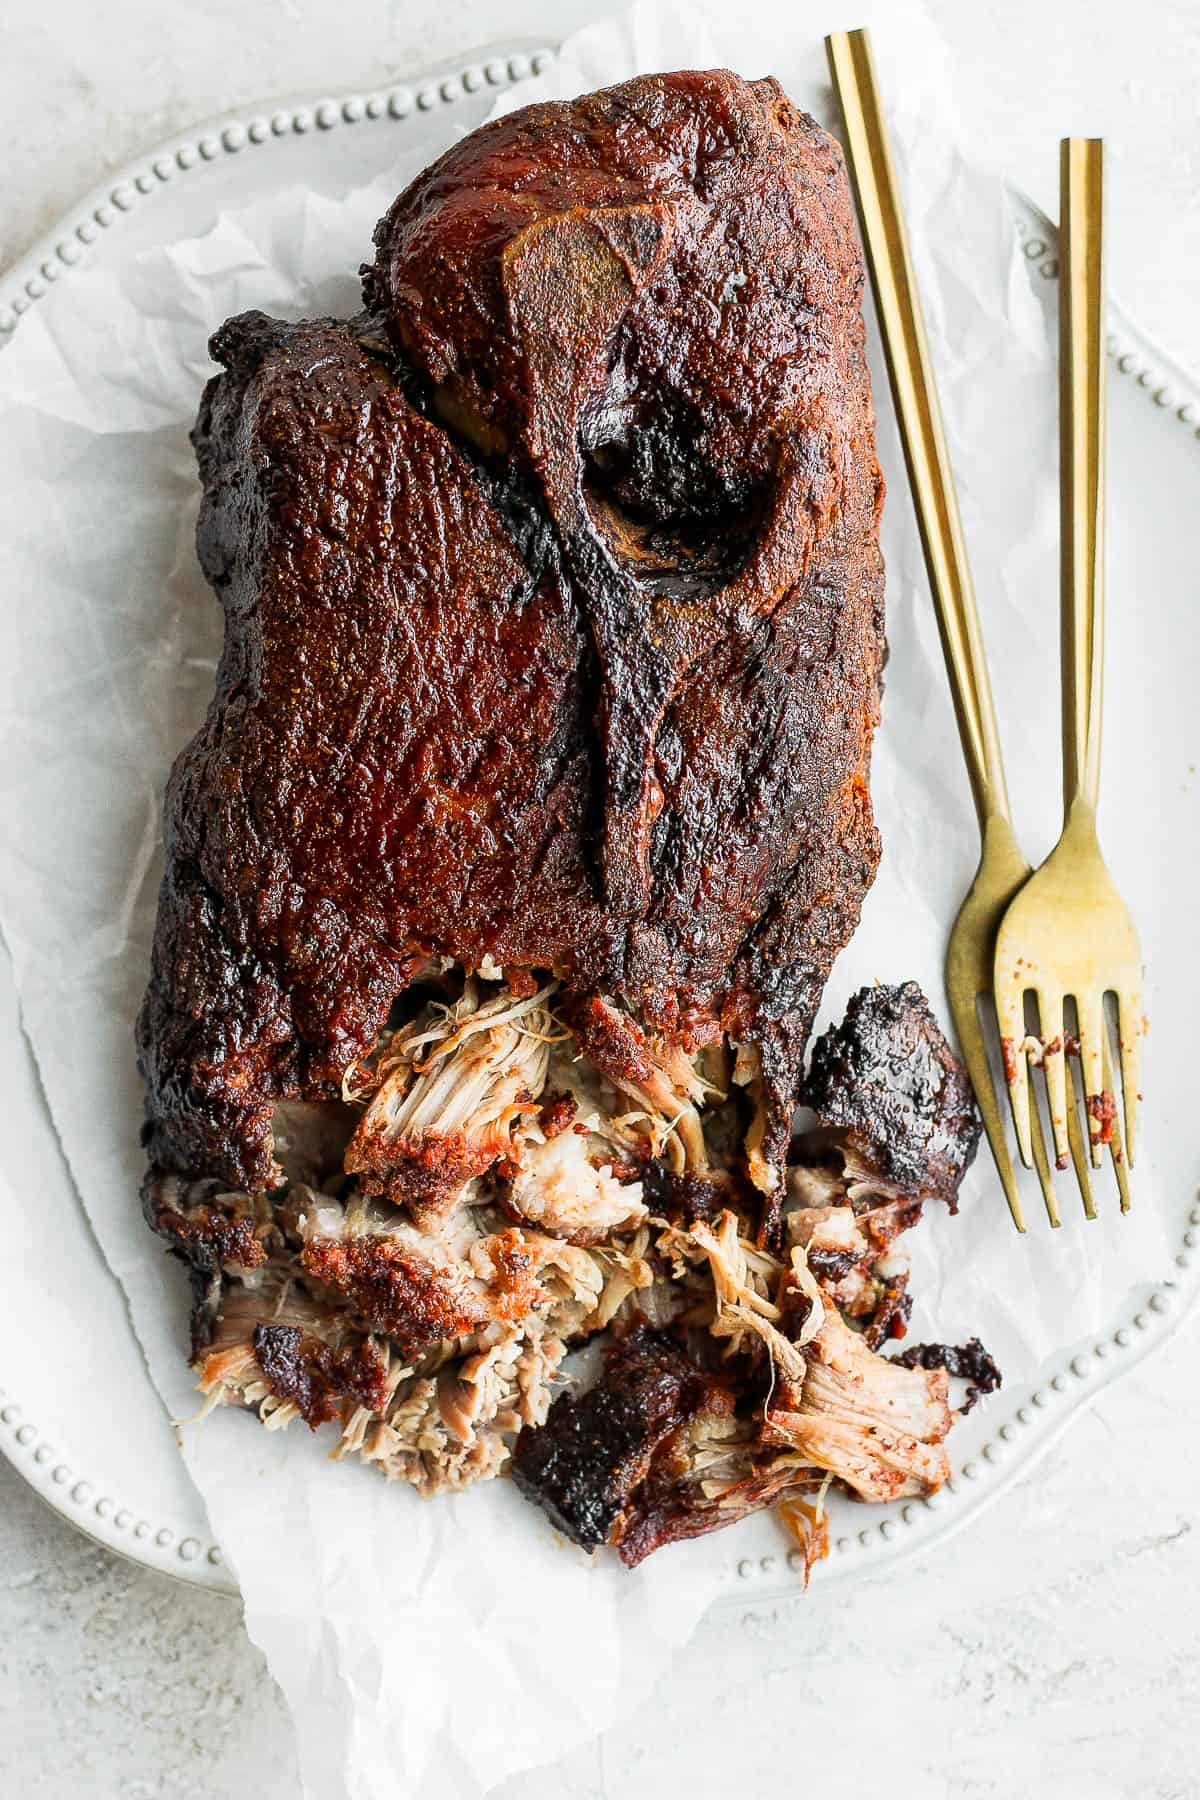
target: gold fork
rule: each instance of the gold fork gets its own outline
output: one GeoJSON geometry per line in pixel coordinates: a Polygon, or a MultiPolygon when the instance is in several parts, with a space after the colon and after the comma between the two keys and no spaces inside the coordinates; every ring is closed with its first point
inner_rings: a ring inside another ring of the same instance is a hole
{"type": "MultiPolygon", "coordinates": [[[[1031,871],[1013,832],[989,677],[923,319],[867,32],[859,30],[826,38],[830,69],[845,121],[847,150],[909,478],[960,735],[981,832],[981,859],[975,879],[952,929],[945,965],[948,998],[962,1054],[970,1075],[1000,1178],[1016,1229],[1026,1229],[979,1009],[991,1003],[997,926],[1031,871]]],[[[1050,1223],[1059,1224],[1052,1176],[1036,1111],[1031,1115],[1030,1140],[1050,1223]]],[[[1080,1141],[1079,1163],[1086,1166],[1080,1141]]]]}
{"type": "MultiPolygon", "coordinates": [[[[1113,1158],[1124,1212],[1130,1203],[1126,1167],[1133,1165],[1138,1107],[1138,1051],[1142,1022],[1142,961],[1136,930],[1103,860],[1096,833],[1102,707],[1105,378],[1103,242],[1103,146],[1099,140],[1067,139],[1061,145],[1060,326],[1060,464],[1064,827],[1056,848],[1016,897],[1002,920],[996,946],[995,995],[1016,1132],[1023,1159],[1030,1161],[1037,1100],[1031,1101],[1029,1061],[1043,1068],[1058,1167],[1066,1168],[1068,1148],[1079,1127],[1078,1099],[1068,1069],[1067,1000],[1074,999],[1084,1101],[1092,1165],[1100,1167],[1106,1142],[1113,1158]],[[1115,995],[1125,1117],[1124,1144],[1117,1120],[1106,995],[1115,995]],[[1026,1000],[1031,994],[1039,1016],[1034,1031],[1026,1030],[1026,1000]]],[[[1080,1175],[1089,1214],[1090,1190],[1080,1175]]]]}

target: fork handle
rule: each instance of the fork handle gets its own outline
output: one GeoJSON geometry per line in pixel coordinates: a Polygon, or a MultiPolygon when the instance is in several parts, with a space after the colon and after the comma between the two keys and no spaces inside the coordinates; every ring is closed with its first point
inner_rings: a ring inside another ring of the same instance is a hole
{"type": "Polygon", "coordinates": [[[830,70],[844,116],[848,156],[910,483],[964,755],[981,828],[993,817],[1009,818],[1009,806],[989,676],[918,291],[867,31],[833,33],[825,39],[830,70]]]}
{"type": "Polygon", "coordinates": [[[1105,418],[1105,325],[1103,246],[1103,143],[1096,139],[1062,139],[1060,171],[1060,288],[1059,303],[1061,590],[1064,810],[1068,818],[1079,799],[1095,810],[1099,781],[1103,671],[1103,578],[1105,418]]]}

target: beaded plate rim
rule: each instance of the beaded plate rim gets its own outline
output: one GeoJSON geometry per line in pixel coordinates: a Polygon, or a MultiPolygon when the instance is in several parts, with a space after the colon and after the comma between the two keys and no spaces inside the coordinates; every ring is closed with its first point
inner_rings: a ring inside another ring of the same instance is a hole
{"type": "MultiPolygon", "coordinates": [[[[318,95],[219,115],[189,129],[134,160],[93,190],[0,279],[0,349],[12,339],[21,319],[59,282],[87,263],[90,246],[179,180],[282,137],[381,123],[392,126],[490,88],[498,90],[542,72],[557,55],[552,46],[535,44],[488,50],[393,86],[338,96],[318,95]]],[[[936,1495],[910,1502],[854,1533],[838,1534],[818,1575],[824,1583],[868,1568],[886,1549],[888,1565],[963,1527],[1054,1442],[1081,1405],[1167,1339],[1200,1291],[1200,1198],[1196,1199],[1174,1260],[1175,1275],[1146,1290],[1121,1323],[1083,1349],[1063,1354],[936,1495]],[[1032,1451],[1015,1459],[1012,1448],[1032,1429],[1038,1434],[1032,1451]]],[[[0,1385],[0,1450],[37,1494],[86,1536],[130,1561],[233,1597],[239,1590],[216,1542],[163,1522],[156,1524],[73,1466],[59,1438],[46,1437],[12,1392],[0,1385]]],[[[1200,388],[1113,305],[1107,347],[1114,369],[1137,383],[1156,406],[1200,440],[1200,388]]],[[[795,1552],[732,1560],[718,1603],[754,1604],[758,1584],[800,1572],[803,1559],[795,1552]]],[[[1025,256],[1045,281],[1057,278],[1057,230],[1032,202],[1014,190],[1016,226],[1025,256]]]]}

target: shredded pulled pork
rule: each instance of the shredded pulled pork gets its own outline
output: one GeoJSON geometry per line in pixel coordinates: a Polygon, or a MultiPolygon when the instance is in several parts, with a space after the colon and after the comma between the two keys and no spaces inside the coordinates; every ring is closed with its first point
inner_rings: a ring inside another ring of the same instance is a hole
{"type": "Polygon", "coordinates": [[[697,1067],[698,1058],[690,1057],[678,1046],[653,1038],[648,1043],[649,1076],[644,1081],[619,1083],[643,1114],[626,1115],[635,1123],[646,1124],[652,1154],[663,1159],[674,1173],[705,1171],[710,1164],[699,1109],[710,1101],[724,1099],[724,1094],[704,1077],[697,1067]]]}
{"type": "Polygon", "coordinates": [[[554,1009],[556,983],[488,965],[477,974],[440,970],[443,996],[383,1038],[371,1064],[347,1070],[343,1101],[279,1103],[273,1130],[286,1185],[257,1195],[161,1174],[142,1193],[147,1218],[193,1268],[193,1357],[206,1407],[237,1403],[271,1427],[336,1425],[333,1457],[355,1456],[429,1497],[516,1469],[521,1487],[581,1544],[611,1543],[630,1565],[664,1544],[711,1530],[765,1507],[775,1507],[808,1572],[828,1546],[823,1504],[831,1482],[867,1501],[930,1493],[947,1478],[948,1372],[971,1379],[966,1406],[1000,1378],[982,1346],[923,1345],[891,1362],[874,1351],[905,1331],[911,1301],[897,1239],[920,1218],[922,1196],[865,1163],[847,1137],[820,1127],[796,1141],[798,1159],[772,1187],[762,1150],[762,1073],[757,1049],[707,1043],[695,1055],[652,1035],[613,1001],[563,1002],[569,1028],[554,1009]],[[571,1350],[596,1337],[598,1353],[566,1365],[571,1350]]]}
{"type": "Polygon", "coordinates": [[[811,1502],[797,1495],[787,1495],[778,1503],[777,1514],[783,1527],[801,1554],[804,1586],[808,1586],[815,1564],[829,1555],[829,1538],[828,1521],[824,1508],[824,1500],[833,1476],[827,1475],[816,1495],[815,1501],[811,1502]]]}
{"type": "Polygon", "coordinates": [[[615,1232],[639,1225],[647,1216],[641,1181],[621,1183],[615,1176],[613,1159],[597,1163],[590,1151],[585,1126],[585,1136],[571,1128],[537,1142],[531,1132],[521,1146],[519,1164],[508,1191],[507,1204],[522,1219],[556,1233],[578,1244],[598,1244],[615,1232]]]}
{"type": "Polygon", "coordinates": [[[629,1239],[614,1238],[607,1244],[593,1248],[592,1256],[603,1276],[604,1284],[594,1313],[589,1320],[590,1329],[602,1330],[621,1315],[629,1312],[632,1302],[653,1324],[667,1323],[676,1310],[678,1297],[666,1282],[659,1281],[650,1258],[651,1233],[648,1225],[642,1225],[629,1239]]]}
{"type": "Polygon", "coordinates": [[[945,1370],[908,1370],[877,1356],[831,1307],[821,1328],[807,1345],[808,1365],[797,1404],[766,1409],[766,1440],[785,1445],[841,1479],[862,1499],[882,1501],[935,1492],[950,1474],[943,1441],[952,1423],[945,1370]]]}
{"type": "Polygon", "coordinates": [[[648,1036],[633,1017],[611,1001],[599,996],[572,1014],[577,1051],[622,1098],[622,1103],[602,1105],[607,1117],[602,1130],[662,1161],[672,1173],[702,1172],[709,1167],[709,1154],[700,1113],[710,1102],[724,1100],[725,1094],[703,1071],[702,1058],[661,1037],[648,1036]]]}
{"type": "Polygon", "coordinates": [[[401,1383],[389,1408],[381,1415],[361,1406],[349,1414],[334,1456],[355,1452],[391,1479],[406,1481],[425,1498],[499,1475],[510,1458],[514,1438],[523,1426],[540,1426],[545,1420],[551,1397],[551,1383],[567,1350],[565,1342],[534,1315],[518,1327],[502,1328],[492,1342],[430,1374],[413,1376],[401,1383]]]}
{"type": "Polygon", "coordinates": [[[557,1239],[508,1227],[492,1231],[470,1211],[425,1232],[360,1196],[345,1207],[307,1189],[293,1191],[281,1214],[280,1233],[301,1246],[298,1255],[262,1270],[254,1283],[226,1282],[211,1340],[197,1367],[207,1404],[235,1403],[252,1408],[275,1430],[302,1416],[313,1428],[337,1417],[343,1425],[335,1456],[353,1452],[428,1495],[500,1473],[519,1429],[543,1422],[568,1340],[590,1324],[606,1283],[606,1272],[586,1251],[557,1239]]]}
{"type": "Polygon", "coordinates": [[[413,1357],[447,1341],[471,1336],[494,1324],[515,1324],[534,1312],[564,1311],[573,1326],[595,1308],[603,1282],[601,1271],[585,1251],[558,1238],[510,1226],[491,1230],[487,1213],[468,1207],[422,1228],[378,1202],[357,1195],[344,1205],[323,1197],[296,1218],[302,1241],[299,1266],[318,1288],[348,1304],[375,1329],[388,1333],[413,1357]]]}
{"type": "Polygon", "coordinates": [[[802,1247],[793,1249],[790,1269],[740,1236],[738,1215],[725,1209],[714,1226],[699,1220],[686,1231],[667,1226],[659,1238],[660,1248],[674,1259],[681,1270],[703,1260],[711,1277],[713,1304],[707,1324],[712,1337],[725,1341],[727,1356],[745,1353],[754,1338],[765,1351],[773,1369],[797,1386],[804,1381],[805,1363],[800,1350],[819,1327],[824,1313],[820,1293],[807,1271],[802,1247]],[[808,1288],[812,1311],[794,1341],[778,1329],[783,1316],[782,1291],[789,1272],[800,1287],[808,1288]]]}
{"type": "Polygon", "coordinates": [[[733,1072],[733,1084],[747,1092],[752,1108],[751,1120],[745,1134],[745,1156],[750,1179],[757,1190],[767,1196],[773,1196],[780,1186],[779,1172],[764,1154],[767,1116],[767,1106],[760,1048],[756,1045],[740,1044],[737,1048],[733,1072]]]}
{"type": "MultiPolygon", "coordinates": [[[[787,1243],[804,1247],[808,1267],[845,1317],[863,1321],[868,1346],[875,1348],[891,1336],[903,1336],[912,1304],[907,1292],[908,1274],[903,1262],[881,1250],[869,1232],[876,1212],[857,1215],[848,1201],[841,1204],[806,1206],[787,1212],[783,1221],[787,1243]]],[[[884,1234],[885,1245],[891,1242],[890,1235],[884,1234]]]]}
{"type": "Polygon", "coordinates": [[[353,1064],[342,1081],[346,1099],[371,1098],[345,1152],[344,1169],[361,1177],[363,1188],[406,1203],[414,1213],[435,1216],[451,1208],[466,1182],[515,1152],[519,1127],[537,1113],[536,1101],[546,1081],[551,1043],[562,1034],[550,1011],[553,983],[522,999],[505,987],[493,995],[474,977],[467,977],[461,998],[449,1006],[432,1001],[411,1025],[386,1037],[372,1069],[353,1064]]]}

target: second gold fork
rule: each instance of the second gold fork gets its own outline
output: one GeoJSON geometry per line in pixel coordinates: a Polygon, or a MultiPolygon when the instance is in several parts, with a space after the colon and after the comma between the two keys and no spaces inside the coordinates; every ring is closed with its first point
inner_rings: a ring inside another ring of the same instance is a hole
{"type": "MultiPolygon", "coordinates": [[[[1106,1145],[1113,1160],[1123,1211],[1130,1205],[1127,1166],[1133,1162],[1138,1101],[1138,1046],[1142,1030],[1141,953],[1133,921],[1105,865],[1096,834],[1103,671],[1103,546],[1105,431],[1105,342],[1103,252],[1103,146],[1099,140],[1069,139],[1062,142],[1060,276],[1060,439],[1064,824],[1058,844],[1005,913],[996,942],[995,993],[1016,1131],[1023,1158],[1030,1161],[1037,1114],[1028,1065],[1042,1066],[1059,1167],[1079,1134],[1079,1103],[1072,1074],[1066,1003],[1075,1001],[1079,1066],[1092,1165],[1100,1166],[1106,1145]],[[1106,998],[1116,997],[1124,1096],[1124,1144],[1117,1109],[1106,998]],[[1031,998],[1039,1016],[1027,1030],[1026,1005],[1031,998]]],[[[1093,1216],[1090,1180],[1076,1158],[1085,1209],[1093,1216]]]]}

